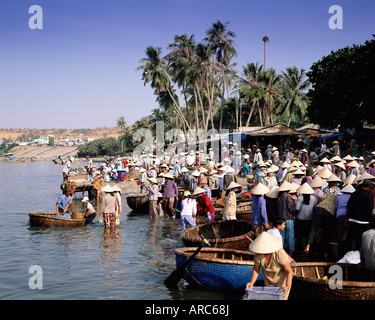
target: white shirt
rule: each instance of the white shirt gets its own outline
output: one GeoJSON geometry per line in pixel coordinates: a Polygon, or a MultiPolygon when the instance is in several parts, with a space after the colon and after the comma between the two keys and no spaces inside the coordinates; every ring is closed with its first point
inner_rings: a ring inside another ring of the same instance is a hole
{"type": "Polygon", "coordinates": [[[277,238],[281,241],[282,241],[282,237],[279,230],[277,228],[273,227],[273,228],[267,231],[268,233],[277,238]]]}
{"type": "Polygon", "coordinates": [[[71,163],[69,160],[67,160],[64,165],[63,169],[63,173],[67,173],[66,174],[70,171],[71,163]]]}
{"type": "Polygon", "coordinates": [[[189,216],[196,215],[197,211],[197,207],[196,200],[186,198],[188,199],[184,199],[181,204],[182,206],[181,217],[182,215],[189,216]]]}

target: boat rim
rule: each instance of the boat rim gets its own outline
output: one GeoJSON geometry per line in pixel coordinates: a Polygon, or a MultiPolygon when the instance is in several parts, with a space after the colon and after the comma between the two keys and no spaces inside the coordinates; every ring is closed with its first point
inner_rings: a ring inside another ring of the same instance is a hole
{"type": "MultiPolygon", "coordinates": [[[[212,262],[225,264],[229,264],[248,265],[253,266],[255,261],[251,260],[246,261],[240,260],[234,260],[222,258],[215,258],[198,256],[199,252],[198,255],[194,257],[194,259],[207,262],[212,262]]],[[[248,251],[239,250],[235,249],[215,248],[202,248],[200,252],[217,252],[237,254],[249,256],[254,256],[254,254],[248,251]]],[[[199,247],[185,247],[183,248],[179,248],[175,249],[175,254],[189,258],[193,252],[195,252],[199,247]]]]}

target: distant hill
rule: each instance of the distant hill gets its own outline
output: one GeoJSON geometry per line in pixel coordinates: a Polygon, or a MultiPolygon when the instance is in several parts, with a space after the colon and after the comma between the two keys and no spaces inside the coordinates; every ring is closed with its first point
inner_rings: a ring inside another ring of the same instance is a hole
{"type": "Polygon", "coordinates": [[[86,138],[96,139],[106,137],[117,137],[121,135],[121,129],[117,127],[111,127],[109,128],[106,127],[102,128],[89,129],[87,128],[77,129],[27,129],[29,128],[21,129],[8,129],[0,128],[0,139],[9,139],[13,141],[17,141],[23,137],[31,137],[38,136],[41,134],[51,135],[55,136],[55,139],[58,140],[68,138],[81,138],[79,139],[86,138]]]}

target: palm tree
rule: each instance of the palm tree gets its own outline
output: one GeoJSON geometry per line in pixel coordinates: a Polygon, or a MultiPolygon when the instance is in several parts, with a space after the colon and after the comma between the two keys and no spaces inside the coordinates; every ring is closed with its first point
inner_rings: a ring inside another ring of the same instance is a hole
{"type": "MultiPolygon", "coordinates": [[[[219,19],[217,22],[212,24],[212,28],[206,31],[207,36],[205,39],[209,44],[213,53],[214,60],[216,54],[216,61],[224,66],[222,73],[223,77],[222,102],[220,116],[220,121],[219,132],[222,128],[222,126],[225,87],[227,90],[228,93],[228,85],[226,80],[225,67],[229,67],[231,59],[237,55],[237,53],[234,47],[234,40],[230,38],[235,38],[236,34],[232,31],[226,29],[229,23],[229,22],[222,23],[219,19]]],[[[229,98],[229,95],[226,97],[229,98]]]]}
{"type": "Polygon", "coordinates": [[[286,113],[289,117],[288,125],[289,127],[292,120],[296,120],[303,121],[307,113],[307,109],[309,101],[307,95],[304,91],[307,90],[310,85],[310,83],[306,76],[305,69],[300,69],[295,66],[291,67],[287,67],[285,72],[282,70],[282,83],[284,94],[285,103],[280,108],[279,114],[284,114],[286,113]]]}
{"type": "Polygon", "coordinates": [[[274,111],[276,103],[279,101],[282,93],[282,88],[280,84],[282,79],[282,77],[276,73],[276,70],[272,68],[262,72],[258,75],[259,93],[259,98],[261,103],[262,109],[258,109],[262,127],[262,119],[264,120],[265,124],[269,123],[274,124],[274,111]]]}
{"type": "MultiPolygon", "coordinates": [[[[116,120],[117,128],[118,126],[121,130],[125,131],[124,130],[126,126],[126,121],[124,117],[122,116],[121,116],[116,120]]],[[[122,138],[122,146],[121,150],[123,154],[123,142],[124,142],[122,138]]]]}
{"type": "Polygon", "coordinates": [[[270,40],[268,36],[264,36],[262,39],[262,40],[264,43],[264,62],[263,67],[265,71],[266,69],[266,58],[267,54],[266,49],[266,45],[270,40]]]}
{"type": "Polygon", "coordinates": [[[140,60],[141,65],[136,70],[143,70],[142,76],[142,80],[144,80],[144,85],[150,82],[150,86],[155,89],[156,94],[159,95],[162,90],[166,90],[170,96],[173,102],[173,106],[175,110],[179,116],[183,121],[184,125],[184,130],[186,133],[186,128],[191,129],[189,125],[180,109],[180,107],[177,101],[174,96],[170,81],[166,71],[167,67],[166,63],[160,56],[161,52],[161,48],[156,48],[151,46],[146,49],[146,57],[140,60]]]}
{"type": "Polygon", "coordinates": [[[240,94],[240,97],[243,103],[248,105],[250,107],[251,104],[249,115],[246,122],[246,127],[248,127],[256,106],[259,108],[260,92],[259,88],[258,77],[262,70],[263,66],[257,62],[256,64],[252,63],[247,63],[247,65],[243,66],[242,77],[237,76],[236,87],[240,94]]]}

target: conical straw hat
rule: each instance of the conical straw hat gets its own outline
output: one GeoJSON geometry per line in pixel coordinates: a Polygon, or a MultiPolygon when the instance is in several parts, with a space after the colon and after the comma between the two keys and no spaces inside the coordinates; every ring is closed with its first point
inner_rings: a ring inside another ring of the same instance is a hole
{"type": "Polygon", "coordinates": [[[292,184],[286,181],[285,181],[283,182],[282,183],[279,188],[279,192],[284,191],[288,191],[290,190],[292,186],[290,185],[292,184]]]}
{"type": "Polygon", "coordinates": [[[298,193],[301,194],[315,194],[315,192],[310,185],[306,182],[300,186],[297,190],[298,193]]]}
{"type": "Polygon", "coordinates": [[[194,196],[197,195],[201,194],[206,192],[206,190],[202,188],[198,187],[194,190],[194,191],[192,195],[194,196]]]}
{"type": "Polygon", "coordinates": [[[174,179],[174,176],[170,173],[168,173],[164,175],[164,178],[173,179],[174,179]]]}
{"type": "Polygon", "coordinates": [[[345,184],[353,184],[354,180],[355,182],[356,176],[357,175],[351,174],[349,176],[348,175],[344,181],[345,184]]]}
{"type": "Polygon", "coordinates": [[[118,192],[122,192],[122,190],[116,185],[115,185],[112,187],[113,191],[118,192]]]}
{"type": "Polygon", "coordinates": [[[353,161],[354,159],[349,155],[346,156],[342,159],[348,161],[353,161]]]}
{"type": "Polygon", "coordinates": [[[330,162],[326,157],[324,158],[319,162],[324,163],[330,163],[330,162]]]}
{"type": "Polygon", "coordinates": [[[298,170],[294,172],[294,175],[305,175],[305,174],[302,170],[298,169],[298,170]]]}
{"type": "Polygon", "coordinates": [[[153,178],[148,178],[148,180],[155,184],[156,184],[159,182],[155,179],[157,178],[151,177],[153,178]]]}
{"type": "Polygon", "coordinates": [[[323,170],[323,167],[319,165],[318,165],[315,170],[315,172],[317,172],[321,170],[322,168],[323,170]]]}
{"type": "Polygon", "coordinates": [[[300,189],[300,185],[295,183],[291,183],[291,190],[290,188],[289,193],[296,193],[298,189],[299,187],[300,189]]]}
{"type": "Polygon", "coordinates": [[[185,167],[184,166],[181,170],[182,173],[185,173],[190,171],[185,167]]]}
{"type": "Polygon", "coordinates": [[[362,181],[366,179],[370,180],[375,179],[375,176],[372,175],[366,172],[365,172],[361,175],[360,175],[356,181],[357,182],[358,182],[362,181]]]}
{"type": "Polygon", "coordinates": [[[269,188],[264,185],[265,184],[260,183],[256,185],[251,191],[252,194],[257,195],[263,195],[268,193],[269,192],[269,188]]]}
{"type": "Polygon", "coordinates": [[[290,164],[286,161],[284,161],[281,167],[282,168],[289,168],[290,166],[290,164]]]}
{"type": "Polygon", "coordinates": [[[341,191],[341,193],[352,193],[356,191],[356,189],[350,184],[347,185],[339,191],[341,191]]]}
{"type": "Polygon", "coordinates": [[[342,182],[342,180],[338,178],[335,174],[331,174],[331,176],[325,181],[330,182],[342,182]]]}
{"type": "Polygon", "coordinates": [[[106,192],[114,192],[114,191],[109,185],[105,185],[101,190],[101,191],[106,192]]]}
{"type": "Polygon", "coordinates": [[[232,181],[228,187],[227,189],[239,188],[243,187],[237,183],[233,181],[232,181]]]}
{"type": "Polygon", "coordinates": [[[279,167],[273,164],[272,164],[269,169],[273,172],[277,172],[279,169],[279,167]]]}
{"type": "Polygon", "coordinates": [[[331,162],[336,161],[341,161],[342,159],[338,156],[337,155],[330,159],[331,162]]]}
{"type": "Polygon", "coordinates": [[[326,168],[324,168],[318,171],[318,175],[322,178],[325,179],[329,178],[332,174],[332,172],[326,168]]]}
{"type": "Polygon", "coordinates": [[[280,239],[279,239],[267,232],[263,232],[249,245],[249,250],[256,254],[267,254],[272,253],[282,248],[282,243],[280,239]]]}
{"type": "Polygon", "coordinates": [[[274,199],[278,197],[279,189],[279,187],[277,186],[273,186],[269,189],[271,190],[265,195],[269,198],[273,198],[274,199]]]}
{"type": "Polygon", "coordinates": [[[310,187],[315,188],[320,188],[327,184],[326,183],[319,175],[316,175],[311,183],[310,182],[310,187]]]}
{"type": "Polygon", "coordinates": [[[341,162],[337,162],[339,163],[335,163],[334,165],[343,169],[346,170],[345,165],[341,162]]]}
{"type": "Polygon", "coordinates": [[[359,167],[359,164],[355,161],[354,160],[352,161],[348,163],[347,162],[347,166],[356,168],[359,167]]]}

